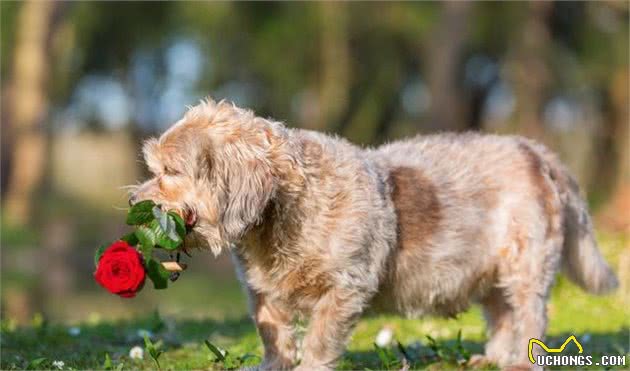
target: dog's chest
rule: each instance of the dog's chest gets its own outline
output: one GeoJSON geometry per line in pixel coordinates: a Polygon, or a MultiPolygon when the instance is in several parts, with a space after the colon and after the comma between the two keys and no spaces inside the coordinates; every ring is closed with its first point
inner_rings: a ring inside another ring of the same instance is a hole
{"type": "Polygon", "coordinates": [[[237,256],[243,277],[250,288],[257,293],[262,294],[270,298],[284,303],[289,306],[302,310],[306,310],[312,307],[319,298],[333,286],[330,274],[324,270],[322,262],[317,258],[295,257],[291,258],[280,254],[267,254],[263,256],[256,255],[254,245],[242,248],[237,252],[237,256]]]}
{"type": "Polygon", "coordinates": [[[303,247],[309,245],[309,241],[304,241],[301,225],[296,224],[295,219],[285,218],[286,213],[268,206],[263,219],[265,221],[248,232],[236,250],[236,256],[242,278],[248,284],[249,288],[257,293],[282,302],[301,310],[310,308],[320,297],[332,287],[332,275],[326,269],[326,257],[315,251],[309,251],[303,247]]]}

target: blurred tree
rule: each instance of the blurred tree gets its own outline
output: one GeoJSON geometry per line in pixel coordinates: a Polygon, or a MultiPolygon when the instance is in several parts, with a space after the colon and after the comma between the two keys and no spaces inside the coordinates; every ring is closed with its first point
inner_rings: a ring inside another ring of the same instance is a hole
{"type": "Polygon", "coordinates": [[[33,195],[42,178],[45,159],[46,137],[44,128],[49,102],[46,91],[50,68],[48,57],[48,49],[50,37],[56,24],[54,20],[60,18],[60,12],[64,7],[62,3],[56,2],[28,1],[21,6],[17,17],[15,48],[12,64],[12,77],[7,97],[8,105],[7,120],[9,124],[5,126],[5,134],[12,137],[13,154],[11,162],[7,193],[5,199],[6,221],[11,224],[22,225],[29,222],[33,209],[33,195]]]}
{"type": "Polygon", "coordinates": [[[553,3],[546,1],[534,1],[528,3],[527,17],[520,31],[520,35],[510,48],[507,64],[509,79],[514,89],[516,100],[516,109],[517,131],[531,138],[544,139],[544,130],[541,118],[542,110],[547,99],[551,76],[546,60],[548,56],[551,38],[548,22],[553,3]]]}
{"type": "Polygon", "coordinates": [[[435,29],[431,34],[432,38],[427,50],[428,64],[426,74],[431,95],[431,113],[429,126],[434,129],[447,130],[462,130],[468,127],[467,117],[468,113],[461,82],[463,75],[461,71],[463,52],[469,33],[469,23],[468,19],[472,3],[467,1],[442,1],[441,6],[441,13],[435,25],[435,29]]]}
{"type": "Polygon", "coordinates": [[[0,70],[1,106],[4,109],[0,110],[0,122],[4,133],[0,137],[1,142],[0,147],[0,182],[0,192],[3,198],[6,193],[8,176],[12,154],[11,142],[8,135],[8,110],[6,109],[9,96],[9,84],[7,83],[11,62],[9,57],[12,53],[14,40],[16,15],[21,4],[17,2],[4,1],[0,3],[0,14],[2,18],[0,24],[0,70]]]}
{"type": "Polygon", "coordinates": [[[348,104],[351,78],[351,59],[348,42],[347,4],[342,2],[333,2],[326,1],[319,3],[321,22],[321,42],[319,46],[321,54],[321,72],[319,92],[319,101],[320,113],[318,122],[315,127],[308,125],[312,128],[326,129],[326,127],[333,127],[337,125],[348,104]]]}
{"type": "MultiPolygon", "coordinates": [[[[600,108],[604,117],[602,130],[598,134],[598,148],[599,156],[594,164],[595,180],[592,187],[598,194],[598,199],[604,199],[605,203],[601,209],[599,225],[615,230],[630,231],[630,79],[629,64],[630,48],[628,28],[630,27],[630,3],[610,1],[601,4],[587,3],[586,7],[584,27],[580,27],[580,43],[575,47],[576,52],[584,62],[588,84],[599,90],[602,97],[602,104],[600,108]]],[[[629,245],[626,253],[630,254],[629,245]]],[[[630,270],[630,266],[624,269],[630,270]]]]}
{"type": "Polygon", "coordinates": [[[629,106],[630,98],[629,90],[630,74],[627,65],[619,69],[612,77],[610,82],[611,112],[608,127],[613,137],[614,163],[614,175],[612,194],[607,205],[603,210],[603,217],[606,225],[614,229],[623,231],[630,232],[630,114],[629,106]]]}
{"type": "MultiPolygon", "coordinates": [[[[608,50],[628,39],[618,39],[619,31],[593,32],[591,24],[610,16],[601,10],[611,6],[627,21],[627,6],[612,3],[588,5],[540,2],[522,3],[475,3],[446,1],[438,3],[378,3],[370,4],[320,3],[316,4],[290,3],[253,4],[249,3],[78,3],[68,17],[73,26],[76,48],[69,48],[51,64],[50,98],[60,107],[66,106],[78,81],[93,74],[108,75],[129,89],[134,60],[138,53],[146,52],[156,67],[147,79],[149,99],[130,94],[133,100],[144,99],[158,106],[167,82],[163,80],[166,51],[175,39],[198,41],[204,57],[203,78],[198,85],[199,96],[211,93],[254,108],[262,115],[271,115],[294,125],[340,132],[361,143],[379,143],[396,131],[390,129],[403,122],[410,127],[404,134],[432,130],[461,130],[477,127],[493,84],[500,82],[499,74],[481,91],[467,92],[463,83],[471,56],[481,56],[491,61],[491,69],[506,71],[508,93],[515,95],[511,127],[507,131],[538,137],[550,142],[548,128],[544,128],[541,116],[549,100],[563,88],[572,93],[585,83],[605,90],[614,65],[607,62],[608,50]],[[411,114],[402,111],[403,91],[411,82],[428,86],[430,94],[415,94],[423,99],[417,106],[430,102],[428,115],[421,109],[411,114]],[[565,67],[577,58],[585,63],[571,69],[565,67]],[[60,68],[57,59],[69,60],[71,68],[60,68]],[[568,87],[560,85],[559,81],[579,81],[568,87]],[[596,77],[579,80],[584,71],[596,77]],[[551,18],[560,19],[558,27],[551,18]]],[[[130,125],[140,138],[149,127],[157,131],[157,125],[135,125],[130,125]]],[[[487,72],[482,68],[474,72],[480,74],[487,72]]],[[[606,18],[604,28],[611,26],[606,18]]],[[[3,43],[9,38],[3,32],[3,43]]]]}
{"type": "Polygon", "coordinates": [[[411,53],[405,51],[403,47],[405,41],[401,33],[391,31],[396,29],[395,23],[401,14],[392,10],[388,3],[378,3],[362,4],[354,3],[349,10],[351,28],[350,33],[352,60],[352,73],[353,77],[348,106],[339,125],[332,128],[352,141],[363,145],[377,144],[385,140],[388,129],[393,123],[400,106],[401,94],[408,75],[408,66],[411,53]]]}

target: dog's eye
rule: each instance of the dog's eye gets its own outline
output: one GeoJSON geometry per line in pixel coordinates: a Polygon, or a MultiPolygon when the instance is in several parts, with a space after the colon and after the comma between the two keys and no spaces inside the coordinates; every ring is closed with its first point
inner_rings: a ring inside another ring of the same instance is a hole
{"type": "Polygon", "coordinates": [[[164,174],[172,176],[175,176],[180,174],[180,172],[171,168],[165,168],[164,170],[164,174]]]}

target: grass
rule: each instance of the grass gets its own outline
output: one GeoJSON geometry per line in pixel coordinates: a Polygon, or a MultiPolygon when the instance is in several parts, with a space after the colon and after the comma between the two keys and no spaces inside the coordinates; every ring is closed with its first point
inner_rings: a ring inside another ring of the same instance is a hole
{"type": "MultiPolygon", "coordinates": [[[[162,369],[230,369],[260,363],[262,347],[251,321],[242,312],[242,300],[235,302],[235,289],[231,288],[222,298],[214,298],[214,308],[211,317],[189,317],[181,313],[174,315],[160,315],[156,312],[121,320],[103,320],[93,316],[79,323],[50,323],[41,316],[36,316],[29,326],[17,326],[10,318],[1,321],[0,369],[51,369],[54,361],[64,361],[63,369],[156,369],[158,365],[162,369]],[[130,359],[129,352],[134,345],[144,348],[144,359],[130,359]],[[231,308],[230,303],[239,303],[237,308],[231,308]]],[[[347,350],[339,364],[339,369],[399,369],[406,364],[415,369],[461,369],[469,354],[482,352],[485,339],[483,322],[479,308],[475,306],[455,319],[434,319],[407,320],[392,316],[381,316],[362,319],[357,326],[347,350]],[[395,336],[392,345],[385,348],[374,347],[375,336],[384,327],[392,329],[395,336]]],[[[554,289],[549,307],[550,321],[546,343],[551,347],[559,346],[569,336],[575,334],[584,347],[584,354],[593,355],[595,359],[604,354],[629,354],[630,316],[622,301],[621,294],[602,297],[589,296],[561,277],[554,289]]],[[[610,261],[617,261],[617,255],[628,243],[627,236],[599,237],[610,261]]],[[[568,353],[578,351],[569,345],[568,353]]],[[[190,298],[193,292],[181,294],[190,298]]]]}

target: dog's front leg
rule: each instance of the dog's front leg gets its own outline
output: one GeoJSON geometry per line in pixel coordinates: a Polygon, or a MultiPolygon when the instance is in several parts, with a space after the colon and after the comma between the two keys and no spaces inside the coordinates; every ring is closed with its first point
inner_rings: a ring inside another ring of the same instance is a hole
{"type": "Polygon", "coordinates": [[[321,298],[313,310],[307,331],[303,340],[303,356],[300,364],[296,370],[326,370],[334,368],[338,359],[343,353],[349,335],[364,308],[364,297],[361,293],[343,289],[332,289],[321,298]]]}
{"type": "Polygon", "coordinates": [[[263,370],[280,370],[291,369],[294,365],[296,350],[291,314],[283,308],[275,304],[261,294],[252,294],[253,307],[253,317],[264,346],[264,358],[262,363],[259,368],[263,370]]]}

